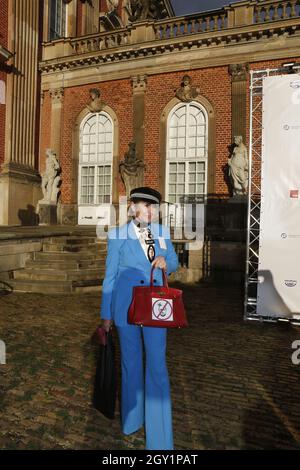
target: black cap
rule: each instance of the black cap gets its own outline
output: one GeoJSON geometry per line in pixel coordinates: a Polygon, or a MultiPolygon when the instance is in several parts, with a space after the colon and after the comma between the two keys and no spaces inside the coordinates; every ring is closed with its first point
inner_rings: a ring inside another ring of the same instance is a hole
{"type": "Polygon", "coordinates": [[[151,188],[152,187],[137,187],[139,188],[132,189],[130,192],[130,200],[142,200],[148,202],[159,204],[161,201],[162,197],[160,193],[156,190],[151,188]]]}

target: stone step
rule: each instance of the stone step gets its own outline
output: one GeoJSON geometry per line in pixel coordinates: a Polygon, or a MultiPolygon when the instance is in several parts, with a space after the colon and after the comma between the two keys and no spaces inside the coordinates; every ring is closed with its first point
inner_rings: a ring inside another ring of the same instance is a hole
{"type": "Polygon", "coordinates": [[[25,268],[38,269],[45,268],[50,269],[65,270],[87,268],[100,268],[105,266],[105,258],[103,259],[79,260],[52,260],[46,261],[43,259],[27,260],[25,264],[25,268]]]}
{"type": "Polygon", "coordinates": [[[45,262],[48,262],[60,260],[79,260],[81,261],[86,260],[84,261],[99,259],[99,257],[103,254],[99,253],[83,252],[76,253],[66,252],[53,251],[55,252],[45,252],[39,251],[41,252],[35,252],[34,255],[34,260],[45,260],[45,262]]]}
{"type": "Polygon", "coordinates": [[[72,293],[72,281],[59,281],[61,282],[50,281],[44,282],[46,281],[30,280],[23,280],[17,279],[19,280],[9,280],[9,284],[13,289],[14,291],[19,292],[30,292],[47,294],[68,293],[72,293]]]}
{"type": "Polygon", "coordinates": [[[80,244],[88,244],[92,243],[93,244],[97,241],[97,237],[96,236],[92,237],[68,237],[62,236],[64,237],[51,237],[50,239],[50,243],[59,244],[75,244],[73,245],[80,244]]]}
{"type": "Polygon", "coordinates": [[[43,246],[42,251],[47,252],[54,252],[52,251],[59,252],[57,251],[66,252],[75,252],[73,253],[80,252],[93,252],[91,253],[98,252],[105,252],[106,250],[106,244],[95,244],[85,245],[87,244],[68,245],[57,243],[51,243],[45,242],[47,243],[43,243],[43,246]]]}
{"type": "Polygon", "coordinates": [[[72,288],[74,293],[91,292],[101,292],[102,288],[102,284],[103,280],[101,279],[99,280],[95,280],[77,281],[73,281],[72,284],[72,288]]]}
{"type": "Polygon", "coordinates": [[[65,281],[82,280],[80,281],[103,279],[104,275],[104,268],[85,269],[64,271],[65,270],[37,269],[26,269],[14,270],[14,279],[19,280],[28,280],[51,281],[65,281]]]}

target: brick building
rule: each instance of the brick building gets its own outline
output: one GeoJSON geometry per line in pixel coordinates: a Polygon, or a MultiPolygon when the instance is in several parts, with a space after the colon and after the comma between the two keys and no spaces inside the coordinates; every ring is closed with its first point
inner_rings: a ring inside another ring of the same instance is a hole
{"type": "Polygon", "coordinates": [[[118,168],[131,142],[135,142],[137,157],[145,163],[143,182],[162,191],[164,201],[178,203],[208,195],[226,198],[230,196],[227,163],[234,135],[242,135],[247,145],[247,132],[250,70],[276,66],[299,57],[299,1],[245,1],[232,4],[216,11],[202,12],[185,17],[175,17],[170,1],[145,2],[102,0],[32,0],[28,9],[21,0],[1,0],[1,45],[0,164],[0,225],[21,225],[20,213],[28,211],[35,213],[38,200],[42,198],[41,175],[45,169],[46,149],[54,150],[60,162],[62,180],[58,220],[59,224],[97,223],[97,207],[107,204],[118,204],[119,196],[127,194],[118,168]],[[184,75],[189,75],[194,98],[186,100],[179,92],[184,75]],[[90,89],[98,90],[99,111],[92,112],[90,89]]]}

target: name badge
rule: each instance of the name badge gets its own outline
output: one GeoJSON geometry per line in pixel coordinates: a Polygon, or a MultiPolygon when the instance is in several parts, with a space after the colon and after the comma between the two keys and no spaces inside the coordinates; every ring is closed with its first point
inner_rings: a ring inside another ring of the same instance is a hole
{"type": "Polygon", "coordinates": [[[166,243],[164,237],[158,237],[159,243],[160,248],[165,249],[167,249],[166,243]]]}

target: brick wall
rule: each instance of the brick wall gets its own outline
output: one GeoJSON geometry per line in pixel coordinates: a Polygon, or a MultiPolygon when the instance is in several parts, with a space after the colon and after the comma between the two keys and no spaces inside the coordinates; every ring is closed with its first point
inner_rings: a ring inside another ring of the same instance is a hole
{"type": "MultiPolygon", "coordinates": [[[[132,87],[129,80],[117,80],[112,82],[96,83],[84,86],[65,89],[63,100],[61,153],[60,160],[62,168],[62,203],[72,203],[72,181],[73,163],[72,158],[73,132],[79,115],[90,101],[89,88],[99,88],[101,91],[101,99],[116,113],[119,123],[119,157],[121,161],[124,157],[125,152],[128,150],[128,144],[132,139],[132,87]]],[[[41,147],[40,152],[41,156],[41,167],[44,168],[45,156],[45,149],[50,146],[50,131],[49,118],[51,110],[51,103],[47,92],[42,111],[42,128],[41,147]]],[[[118,187],[120,194],[124,194],[122,181],[119,176],[118,187]]],[[[77,142],[78,147],[75,151],[79,152],[79,142],[77,142]]]]}
{"type": "MultiPolygon", "coordinates": [[[[123,159],[129,143],[132,139],[132,89],[129,80],[118,80],[116,81],[71,88],[65,90],[62,117],[61,161],[63,174],[62,203],[72,203],[72,134],[77,117],[89,101],[89,88],[98,86],[101,91],[101,99],[115,111],[118,118],[120,131],[119,142],[119,160],[123,159]]],[[[231,129],[231,94],[230,77],[226,67],[189,71],[194,86],[199,87],[203,96],[209,100],[215,110],[216,124],[216,183],[215,192],[228,194],[228,188],[224,179],[224,167],[227,163],[228,155],[227,147],[230,143],[231,129]]],[[[174,92],[180,85],[183,72],[153,76],[148,78],[145,106],[145,162],[146,166],[145,179],[145,184],[159,189],[159,132],[161,115],[165,106],[174,96],[174,92]]],[[[44,168],[45,150],[50,144],[50,127],[49,119],[51,107],[50,99],[47,94],[44,101],[42,116],[41,160],[41,172],[44,168]]],[[[118,185],[119,193],[124,194],[123,183],[119,177],[118,185]]]]}
{"type": "MultiPolygon", "coordinates": [[[[119,123],[119,161],[123,159],[129,143],[133,139],[132,132],[133,123],[132,114],[132,88],[129,80],[117,80],[110,82],[96,83],[84,86],[73,87],[65,90],[62,117],[62,123],[61,160],[63,173],[62,198],[62,203],[72,203],[72,133],[78,116],[89,101],[89,89],[93,87],[100,88],[102,100],[113,109],[117,116],[119,123]]],[[[228,147],[231,143],[231,80],[227,66],[204,69],[197,69],[188,72],[192,79],[193,86],[199,87],[201,95],[211,103],[215,114],[216,135],[215,148],[216,153],[215,172],[215,193],[229,195],[228,187],[225,178],[229,154],[228,147]]],[[[159,189],[159,177],[160,167],[159,144],[160,122],[163,110],[175,95],[175,91],[180,85],[182,77],[185,72],[181,72],[161,74],[148,77],[145,99],[145,162],[146,166],[145,179],[145,184],[159,189]]],[[[42,154],[41,171],[44,166],[45,149],[50,146],[50,123],[51,105],[49,96],[47,95],[44,102],[42,120],[41,156],[42,154]]],[[[251,64],[249,69],[260,69],[280,66],[285,60],[269,61],[251,64]]],[[[124,194],[123,184],[119,176],[118,185],[119,194],[124,194]]],[[[247,134],[246,145],[249,146],[249,120],[247,117],[247,134]]],[[[249,97],[251,93],[247,92],[247,116],[249,116],[249,97]]]]}
{"type": "MultiPolygon", "coordinates": [[[[227,147],[230,143],[231,133],[231,82],[227,67],[216,67],[216,68],[192,70],[188,72],[192,80],[192,85],[200,88],[200,94],[208,100],[214,108],[216,123],[216,166],[215,185],[214,192],[223,193],[228,194],[228,188],[224,179],[224,167],[227,163],[228,157],[228,151],[227,147]]],[[[158,189],[159,161],[159,133],[160,121],[163,110],[167,104],[175,95],[175,91],[181,84],[182,78],[185,72],[181,72],[162,74],[148,78],[146,98],[145,123],[145,162],[147,166],[145,177],[145,184],[152,186],[158,189]]]]}
{"type": "MultiPolygon", "coordinates": [[[[8,0],[0,0],[0,43],[2,46],[7,48],[8,34],[8,0]]],[[[4,160],[5,138],[5,113],[6,109],[5,104],[0,104],[0,166],[4,160]]],[[[0,69],[0,80],[6,82],[6,73],[0,69]]]]}

